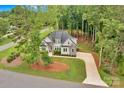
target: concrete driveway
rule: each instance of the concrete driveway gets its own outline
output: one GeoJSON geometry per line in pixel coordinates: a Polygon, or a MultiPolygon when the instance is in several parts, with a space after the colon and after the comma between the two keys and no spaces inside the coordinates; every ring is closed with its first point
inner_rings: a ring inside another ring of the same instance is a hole
{"type": "Polygon", "coordinates": [[[86,69],[86,73],[87,77],[86,78],[83,82],[83,84],[90,84],[100,86],[108,87],[108,86],[101,78],[98,71],[93,57],[91,53],[87,53],[79,52],[77,54],[77,58],[84,60],[86,69]]]}

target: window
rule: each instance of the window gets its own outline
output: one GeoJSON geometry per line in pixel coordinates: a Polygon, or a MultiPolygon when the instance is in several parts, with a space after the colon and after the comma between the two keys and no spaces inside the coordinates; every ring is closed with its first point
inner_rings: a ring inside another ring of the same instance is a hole
{"type": "Polygon", "coordinates": [[[63,48],[64,53],[65,52],[65,48],[63,48]]]}
{"type": "Polygon", "coordinates": [[[67,52],[67,48],[63,48],[63,51],[66,52],[67,52]]]}
{"type": "Polygon", "coordinates": [[[74,52],[74,49],[72,49],[72,52],[74,52]]]}

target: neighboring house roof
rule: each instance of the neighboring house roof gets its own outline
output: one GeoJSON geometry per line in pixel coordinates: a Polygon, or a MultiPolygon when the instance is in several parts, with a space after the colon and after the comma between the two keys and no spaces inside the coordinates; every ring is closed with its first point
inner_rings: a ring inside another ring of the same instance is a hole
{"type": "MultiPolygon", "coordinates": [[[[75,40],[73,40],[77,38],[75,38],[70,35],[65,31],[61,30],[53,32],[48,36],[51,41],[55,43],[55,39],[57,39],[61,40],[62,45],[67,39],[71,39],[72,42],[76,44],[75,40]]],[[[47,43],[47,38],[45,40],[47,43]]]]}
{"type": "Polygon", "coordinates": [[[47,42],[52,42],[50,38],[48,37],[46,37],[44,41],[47,42]]]}

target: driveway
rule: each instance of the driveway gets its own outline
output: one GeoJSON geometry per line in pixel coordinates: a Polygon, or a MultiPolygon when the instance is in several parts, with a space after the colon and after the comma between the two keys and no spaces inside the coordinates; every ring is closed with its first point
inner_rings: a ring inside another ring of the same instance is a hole
{"type": "MultiPolygon", "coordinates": [[[[99,86],[104,87],[108,87],[108,86],[101,78],[98,71],[93,57],[91,53],[89,53],[77,52],[77,54],[76,58],[77,58],[83,60],[85,62],[86,72],[86,79],[82,82],[83,86],[84,84],[89,85],[93,85],[97,86],[101,87],[99,86]]],[[[49,53],[49,56],[58,57],[73,58],[75,58],[75,57],[61,56],[55,56],[51,54],[53,53],[49,53]]]]}
{"type": "Polygon", "coordinates": [[[88,53],[78,52],[77,54],[77,58],[84,60],[86,69],[86,73],[87,77],[86,78],[83,82],[83,84],[90,84],[98,86],[103,86],[108,87],[108,86],[101,78],[98,71],[93,57],[92,54],[88,53]]]}
{"type": "Polygon", "coordinates": [[[1,46],[0,47],[0,51],[3,51],[11,47],[16,45],[16,43],[12,42],[9,43],[1,46]]]}

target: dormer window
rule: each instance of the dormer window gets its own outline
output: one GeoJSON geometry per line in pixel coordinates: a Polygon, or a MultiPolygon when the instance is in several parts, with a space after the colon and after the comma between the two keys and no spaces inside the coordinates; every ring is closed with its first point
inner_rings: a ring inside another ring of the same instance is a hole
{"type": "Polygon", "coordinates": [[[55,43],[57,44],[61,42],[60,41],[59,39],[55,39],[55,43]]]}

